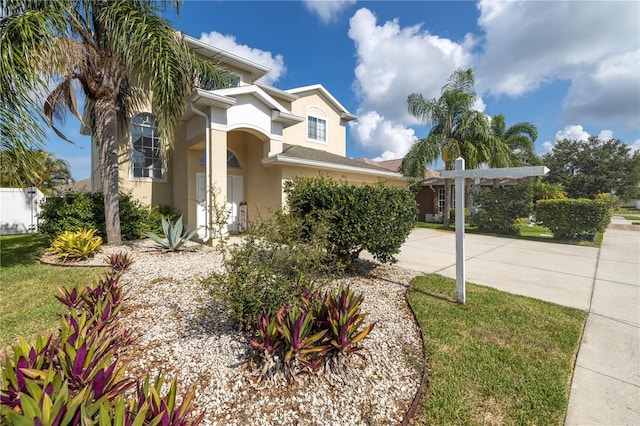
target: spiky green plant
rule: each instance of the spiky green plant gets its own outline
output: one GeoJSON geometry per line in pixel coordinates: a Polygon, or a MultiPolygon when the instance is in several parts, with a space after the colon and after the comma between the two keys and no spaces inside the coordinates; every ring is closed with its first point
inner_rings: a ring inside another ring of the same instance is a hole
{"type": "Polygon", "coordinates": [[[47,250],[63,261],[71,260],[73,261],[85,259],[91,257],[102,249],[102,238],[94,235],[98,229],[81,229],[74,232],[66,231],[55,239],[47,250]]]}
{"type": "Polygon", "coordinates": [[[195,236],[197,229],[191,231],[183,229],[182,215],[180,216],[174,225],[165,218],[162,219],[162,226],[165,238],[164,239],[151,232],[147,232],[146,236],[150,238],[156,242],[158,247],[164,252],[186,250],[196,250],[200,245],[184,246],[195,236]]]}

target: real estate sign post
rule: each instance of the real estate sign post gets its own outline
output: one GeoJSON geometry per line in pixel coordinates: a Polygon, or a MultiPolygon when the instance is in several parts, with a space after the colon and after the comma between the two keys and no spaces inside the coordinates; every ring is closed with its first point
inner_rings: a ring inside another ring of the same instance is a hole
{"type": "Polygon", "coordinates": [[[454,170],[440,172],[442,178],[455,178],[455,219],[456,241],[456,268],[457,302],[463,305],[466,301],[465,277],[465,250],[464,239],[465,231],[464,214],[465,208],[464,191],[466,178],[520,178],[534,176],[543,176],[550,170],[544,166],[538,166],[507,168],[477,169],[465,170],[465,161],[462,157],[455,160],[455,166],[454,170]]]}

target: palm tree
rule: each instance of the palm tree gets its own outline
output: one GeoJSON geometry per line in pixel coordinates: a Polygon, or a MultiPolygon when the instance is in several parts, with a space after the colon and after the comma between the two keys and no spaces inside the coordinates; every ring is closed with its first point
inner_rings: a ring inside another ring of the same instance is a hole
{"type": "MultiPolygon", "coordinates": [[[[446,170],[451,170],[456,158],[463,157],[468,168],[474,168],[485,162],[497,167],[509,164],[508,151],[505,144],[493,135],[488,118],[485,114],[472,108],[477,97],[473,91],[474,77],[471,69],[466,70],[456,69],[444,87],[439,98],[425,99],[422,94],[414,93],[408,96],[408,111],[424,123],[431,126],[428,136],[415,142],[402,161],[401,170],[404,175],[421,181],[428,164],[442,158],[446,170]]],[[[445,179],[445,206],[443,214],[444,225],[448,227],[451,205],[451,179],[445,179]]]]}
{"type": "Polygon", "coordinates": [[[64,160],[56,158],[52,153],[36,149],[28,149],[16,148],[12,146],[8,146],[1,151],[2,161],[0,168],[0,186],[24,188],[29,187],[36,187],[46,194],[49,193],[51,188],[59,185],[68,183],[73,180],[69,168],[69,164],[64,160]]]}
{"type": "Polygon", "coordinates": [[[511,163],[517,166],[531,166],[540,165],[540,160],[534,151],[534,144],[538,135],[538,129],[534,124],[527,122],[518,122],[506,129],[505,119],[502,113],[491,117],[491,127],[493,134],[507,144],[511,152],[511,163]]]}
{"type": "MultiPolygon", "coordinates": [[[[149,102],[156,116],[160,135],[165,147],[170,148],[173,136],[186,106],[186,99],[197,81],[216,84],[221,88],[227,81],[225,75],[213,64],[200,59],[190,53],[180,33],[176,32],[165,19],[158,15],[161,6],[172,4],[177,10],[179,1],[174,2],[147,0],[56,0],[4,0],[2,4],[0,26],[0,80],[2,108],[0,130],[10,132],[16,116],[25,121],[19,126],[29,132],[40,131],[42,113],[57,135],[69,141],[54,125],[63,122],[69,112],[92,130],[92,139],[98,150],[105,209],[107,239],[109,244],[121,245],[119,212],[118,159],[119,130],[126,129],[133,111],[144,102],[149,102]],[[85,96],[85,114],[80,114],[75,93],[77,88],[85,96]],[[145,93],[153,93],[151,99],[145,98],[145,93]],[[53,90],[49,90],[51,81],[55,83],[53,90]],[[43,93],[46,97],[41,111],[43,93]]],[[[38,140],[41,133],[32,133],[32,139],[38,140]]]]}

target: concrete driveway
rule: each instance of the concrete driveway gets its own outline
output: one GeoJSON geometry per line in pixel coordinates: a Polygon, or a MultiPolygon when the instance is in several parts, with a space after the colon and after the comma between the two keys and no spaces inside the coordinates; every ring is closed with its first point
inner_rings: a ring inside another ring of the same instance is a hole
{"type": "MultiPolygon", "coordinates": [[[[584,310],[588,316],[576,363],[571,387],[566,425],[640,425],[640,226],[633,226],[621,217],[615,215],[600,248],[587,247],[467,234],[465,238],[467,281],[514,293],[584,310]]],[[[437,273],[455,279],[455,233],[414,228],[397,258],[399,266],[427,273],[437,273]]]]}

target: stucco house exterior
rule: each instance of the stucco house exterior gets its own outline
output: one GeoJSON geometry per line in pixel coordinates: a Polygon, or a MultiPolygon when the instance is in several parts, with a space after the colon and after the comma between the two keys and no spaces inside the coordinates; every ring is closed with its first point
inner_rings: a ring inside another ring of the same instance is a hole
{"type": "MultiPolygon", "coordinates": [[[[281,207],[286,202],[283,187],[284,182],[295,176],[324,176],[357,184],[374,183],[381,179],[394,186],[407,187],[407,180],[399,173],[372,163],[346,157],[346,125],[357,117],[352,114],[320,84],[283,90],[256,81],[269,72],[268,68],[185,35],[189,48],[199,55],[210,58],[231,74],[234,87],[213,90],[197,89],[188,97],[189,107],[184,113],[171,150],[165,153],[160,146],[153,113],[150,109],[138,111],[131,119],[129,131],[120,142],[119,163],[119,184],[122,191],[129,191],[135,198],[148,205],[171,205],[182,215],[187,226],[199,228],[202,237],[210,236],[207,219],[211,204],[211,188],[217,189],[231,211],[228,231],[239,231],[241,205],[247,205],[241,211],[250,217],[258,212],[281,207]]],[[[93,143],[91,187],[95,192],[101,189],[97,153],[93,143]]]]}

